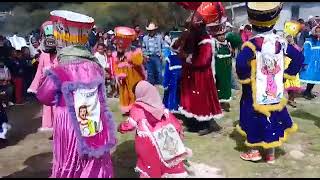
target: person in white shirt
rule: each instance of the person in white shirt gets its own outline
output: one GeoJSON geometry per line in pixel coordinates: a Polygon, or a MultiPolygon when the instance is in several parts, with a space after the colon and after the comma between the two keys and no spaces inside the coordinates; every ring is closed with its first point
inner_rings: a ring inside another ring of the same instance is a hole
{"type": "Polygon", "coordinates": [[[94,55],[98,60],[100,65],[106,70],[109,68],[109,65],[107,61],[107,57],[105,53],[106,52],[106,48],[104,44],[103,43],[99,43],[97,46],[97,50],[95,54],[94,55]]]}

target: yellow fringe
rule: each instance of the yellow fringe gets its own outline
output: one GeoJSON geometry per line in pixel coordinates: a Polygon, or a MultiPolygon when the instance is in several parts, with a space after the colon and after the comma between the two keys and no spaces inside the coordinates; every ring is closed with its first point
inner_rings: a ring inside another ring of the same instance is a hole
{"type": "Polygon", "coordinates": [[[34,58],[34,60],[33,58],[31,63],[33,64],[38,61],[34,58]]]}
{"type": "Polygon", "coordinates": [[[126,35],[122,34],[116,32],[115,35],[115,37],[123,38],[124,39],[128,39],[132,41],[135,40],[136,36],[135,34],[130,35],[126,35]]]}
{"type": "MultiPolygon", "coordinates": [[[[298,125],[295,123],[294,122],[291,128],[287,128],[284,132],[284,136],[279,138],[279,139],[280,140],[269,143],[263,142],[256,143],[250,144],[252,143],[247,142],[247,140],[245,141],[245,145],[249,147],[255,147],[259,146],[264,148],[265,149],[273,148],[281,146],[283,143],[287,141],[289,135],[297,131],[298,129],[298,125]]],[[[247,137],[247,135],[245,131],[244,132],[238,124],[236,127],[236,129],[242,136],[247,137]]]]}
{"type": "Polygon", "coordinates": [[[253,106],[255,110],[269,117],[271,116],[271,112],[274,111],[280,111],[285,107],[287,103],[287,100],[284,96],[281,100],[280,103],[273,105],[263,105],[257,104],[256,99],[256,61],[255,59],[251,61],[251,80],[252,90],[253,106]]]}
{"type": "Polygon", "coordinates": [[[252,81],[251,80],[249,77],[248,79],[240,80],[239,81],[240,84],[248,84],[252,81]]]}
{"type": "Polygon", "coordinates": [[[143,62],[143,56],[142,52],[133,52],[132,57],[131,55],[131,60],[134,65],[141,65],[143,62]]]}
{"type": "Polygon", "coordinates": [[[296,79],[296,76],[290,75],[285,73],[284,76],[285,79],[294,80],[296,79]]]}
{"type": "Polygon", "coordinates": [[[276,23],[279,18],[279,14],[277,17],[269,21],[258,21],[251,19],[249,19],[249,22],[254,25],[262,27],[269,27],[276,24],[276,23]]]}
{"type": "Polygon", "coordinates": [[[71,35],[68,33],[59,33],[58,31],[54,31],[54,37],[58,40],[67,41],[65,42],[76,44],[74,43],[78,43],[85,44],[88,40],[88,36],[86,35],[71,35]]]}
{"type": "Polygon", "coordinates": [[[255,55],[256,50],[256,46],[252,43],[249,41],[245,41],[247,42],[243,43],[241,50],[242,50],[246,47],[249,47],[254,53],[255,55]]]}

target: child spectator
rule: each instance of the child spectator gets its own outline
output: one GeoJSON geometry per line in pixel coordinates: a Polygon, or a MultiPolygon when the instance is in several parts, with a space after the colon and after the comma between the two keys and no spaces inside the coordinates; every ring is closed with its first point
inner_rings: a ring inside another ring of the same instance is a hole
{"type": "Polygon", "coordinates": [[[24,59],[23,61],[23,56],[21,50],[18,50],[12,49],[10,55],[9,59],[7,62],[7,67],[9,68],[12,78],[13,83],[15,87],[14,92],[15,90],[15,103],[18,105],[23,105],[24,101],[24,96],[23,92],[24,88],[24,78],[26,66],[26,63],[24,59]]]}
{"type": "Polygon", "coordinates": [[[2,105],[4,107],[8,106],[7,105],[11,106],[14,105],[13,100],[13,87],[11,83],[11,76],[10,72],[8,68],[4,63],[0,62],[0,92],[2,96],[3,94],[2,105]]]}
{"type": "Polygon", "coordinates": [[[107,62],[109,65],[107,69],[106,81],[108,93],[109,98],[110,97],[118,97],[118,91],[116,86],[116,82],[114,74],[114,59],[112,55],[113,51],[113,47],[112,46],[108,46],[106,49],[106,52],[107,62]]]}
{"type": "Polygon", "coordinates": [[[34,69],[32,62],[31,54],[30,53],[30,49],[27,47],[23,47],[21,48],[22,56],[22,61],[26,62],[25,63],[25,69],[24,74],[25,72],[24,79],[24,87],[23,85],[24,96],[27,98],[32,95],[29,95],[27,92],[28,87],[30,86],[33,80],[35,74],[34,69]]]}
{"type": "Polygon", "coordinates": [[[107,59],[105,51],[106,49],[104,44],[102,43],[101,43],[97,44],[97,46],[96,51],[94,55],[98,60],[99,64],[102,66],[105,71],[106,71],[109,65],[107,62],[107,59]]]}

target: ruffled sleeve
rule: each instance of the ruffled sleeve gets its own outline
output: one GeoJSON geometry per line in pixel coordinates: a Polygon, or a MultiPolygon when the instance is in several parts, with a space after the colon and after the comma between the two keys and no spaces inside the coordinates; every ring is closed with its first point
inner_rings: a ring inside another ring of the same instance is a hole
{"type": "Polygon", "coordinates": [[[59,89],[59,85],[57,77],[50,73],[45,77],[45,78],[43,82],[39,88],[36,94],[37,99],[42,103],[48,106],[52,106],[56,104],[57,102],[57,97],[59,89]]]}
{"type": "Polygon", "coordinates": [[[44,74],[43,76],[44,72],[44,62],[45,54],[43,53],[42,52],[39,58],[39,63],[37,69],[36,74],[29,88],[28,87],[28,92],[37,93],[37,91],[40,85],[41,80],[43,80],[44,74]]]}
{"type": "Polygon", "coordinates": [[[142,52],[140,48],[138,48],[138,49],[134,51],[131,58],[132,64],[137,65],[141,65],[143,62],[143,56],[142,52]]]}
{"type": "Polygon", "coordinates": [[[137,128],[138,122],[140,120],[143,118],[143,114],[144,114],[142,110],[138,108],[132,107],[130,110],[130,114],[126,121],[121,122],[118,128],[118,131],[123,134],[134,130],[137,128]]]}
{"type": "Polygon", "coordinates": [[[250,83],[251,71],[250,62],[254,57],[255,47],[251,42],[247,41],[248,42],[244,43],[242,49],[238,55],[236,59],[236,72],[240,80],[240,83],[245,84],[246,84],[250,83]]]}

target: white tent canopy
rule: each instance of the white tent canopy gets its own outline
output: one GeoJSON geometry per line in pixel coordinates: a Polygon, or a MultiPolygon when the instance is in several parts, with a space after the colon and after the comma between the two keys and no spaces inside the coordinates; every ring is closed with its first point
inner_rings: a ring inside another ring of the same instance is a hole
{"type": "Polygon", "coordinates": [[[10,42],[13,48],[15,48],[17,50],[21,50],[22,47],[28,47],[26,40],[24,38],[16,36],[15,34],[14,36],[6,38],[10,41],[10,42]]]}

